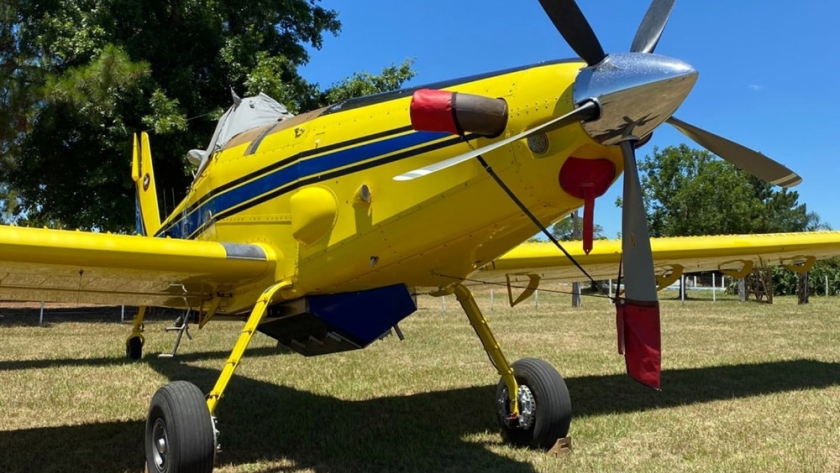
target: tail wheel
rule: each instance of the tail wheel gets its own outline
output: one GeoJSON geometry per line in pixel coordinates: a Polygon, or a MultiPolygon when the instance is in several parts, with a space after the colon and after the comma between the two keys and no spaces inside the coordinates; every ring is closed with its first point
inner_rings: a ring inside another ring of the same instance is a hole
{"type": "Polygon", "coordinates": [[[214,428],[203,393],[193,384],[183,381],[175,381],[159,389],[152,399],[146,424],[145,437],[145,453],[148,471],[152,473],[210,473],[213,469],[215,450],[214,428]]]}
{"type": "Polygon", "coordinates": [[[500,381],[497,387],[496,396],[498,408],[497,413],[503,438],[516,446],[546,449],[551,448],[557,440],[568,435],[572,414],[570,395],[562,376],[547,362],[538,359],[526,358],[513,363],[514,374],[519,386],[519,394],[520,418],[512,422],[508,419],[510,411],[508,391],[504,382],[500,381]]]}
{"type": "Polygon", "coordinates": [[[126,356],[131,359],[136,361],[141,359],[142,355],[143,340],[139,337],[133,337],[127,340],[126,347],[126,356]]]}

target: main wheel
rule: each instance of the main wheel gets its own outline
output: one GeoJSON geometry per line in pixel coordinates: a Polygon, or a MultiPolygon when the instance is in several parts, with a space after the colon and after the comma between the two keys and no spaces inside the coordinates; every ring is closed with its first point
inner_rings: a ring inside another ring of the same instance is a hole
{"type": "Polygon", "coordinates": [[[129,339],[126,344],[126,356],[131,359],[136,361],[141,359],[142,355],[143,340],[138,336],[129,339]]]}
{"type": "Polygon", "coordinates": [[[159,389],[153,397],[146,424],[145,435],[145,453],[148,471],[152,473],[210,473],[213,469],[215,450],[214,428],[203,393],[193,384],[183,381],[175,381],[159,389]]]}
{"type": "Polygon", "coordinates": [[[571,423],[572,413],[570,396],[565,382],[559,373],[548,363],[540,359],[526,358],[513,363],[514,375],[519,387],[518,397],[520,412],[519,420],[509,421],[510,405],[507,387],[503,381],[499,382],[496,393],[497,405],[497,413],[503,437],[514,445],[524,447],[550,449],[558,439],[566,437],[571,423]]]}

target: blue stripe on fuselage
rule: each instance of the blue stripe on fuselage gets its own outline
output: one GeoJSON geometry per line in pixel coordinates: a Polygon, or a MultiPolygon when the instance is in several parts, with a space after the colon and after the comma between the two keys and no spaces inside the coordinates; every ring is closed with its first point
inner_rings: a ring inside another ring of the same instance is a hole
{"type": "Polygon", "coordinates": [[[266,174],[240,186],[213,197],[186,215],[174,222],[166,234],[174,238],[187,238],[215,215],[224,212],[269,192],[294,182],[301,178],[319,174],[388,154],[441,139],[452,135],[447,133],[425,132],[414,132],[392,138],[366,144],[293,163],[288,166],[266,174]]]}

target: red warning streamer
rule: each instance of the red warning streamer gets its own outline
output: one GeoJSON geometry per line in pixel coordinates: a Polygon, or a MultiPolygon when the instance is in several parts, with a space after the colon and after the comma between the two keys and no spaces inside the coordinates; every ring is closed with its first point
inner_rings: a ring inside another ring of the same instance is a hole
{"type": "Polygon", "coordinates": [[[618,348],[619,354],[624,354],[628,374],[633,378],[643,384],[656,389],[660,389],[661,358],[660,311],[658,301],[632,301],[624,299],[616,299],[616,321],[618,337],[618,348]]]}

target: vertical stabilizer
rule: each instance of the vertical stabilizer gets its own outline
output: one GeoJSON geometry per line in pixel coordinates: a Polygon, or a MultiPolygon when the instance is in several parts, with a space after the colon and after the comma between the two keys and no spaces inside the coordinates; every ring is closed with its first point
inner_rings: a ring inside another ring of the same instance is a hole
{"type": "Polygon", "coordinates": [[[136,186],[136,232],[141,235],[153,235],[161,226],[160,216],[155,183],[148,134],[142,131],[139,142],[137,135],[134,134],[132,168],[132,177],[136,186]]]}

